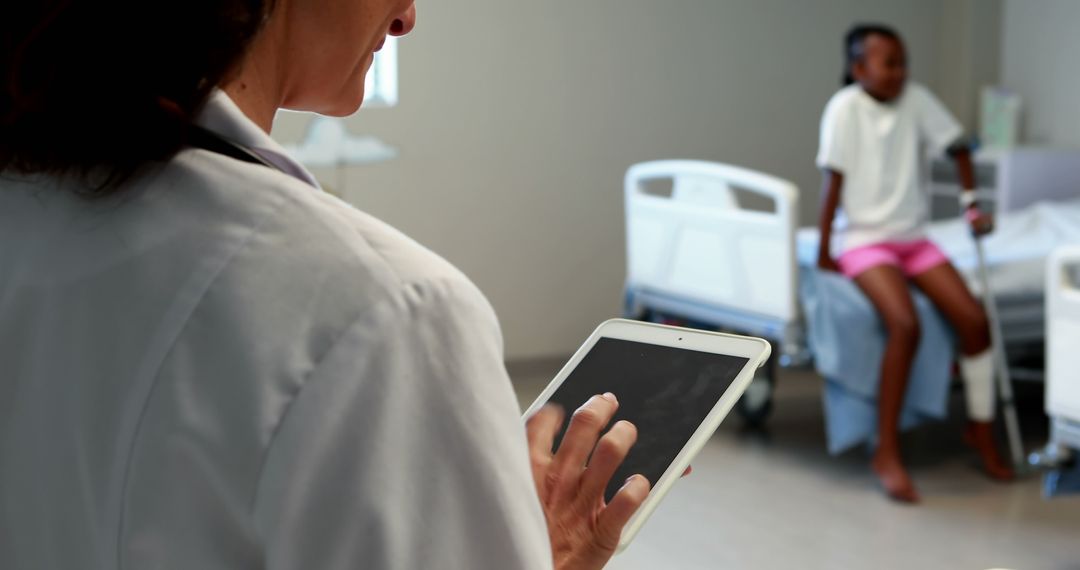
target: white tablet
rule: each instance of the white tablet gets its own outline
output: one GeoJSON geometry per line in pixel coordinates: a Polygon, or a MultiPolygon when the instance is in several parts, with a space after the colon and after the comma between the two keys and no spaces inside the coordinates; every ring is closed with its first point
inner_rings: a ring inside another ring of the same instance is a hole
{"type": "MultiPolygon", "coordinates": [[[[700,451],[753,379],[754,371],[768,360],[771,348],[766,340],[620,319],[602,322],[525,413],[528,418],[548,402],[560,404],[569,414],[593,395],[612,391],[619,400],[619,408],[612,421],[628,420],[638,428],[637,442],[611,480],[605,494],[609,502],[628,476],[642,473],[652,484],[650,494],[622,532],[619,551],[626,547],[662,499],[700,451]]],[[[556,449],[563,436],[561,431],[556,438],[556,449]]]]}

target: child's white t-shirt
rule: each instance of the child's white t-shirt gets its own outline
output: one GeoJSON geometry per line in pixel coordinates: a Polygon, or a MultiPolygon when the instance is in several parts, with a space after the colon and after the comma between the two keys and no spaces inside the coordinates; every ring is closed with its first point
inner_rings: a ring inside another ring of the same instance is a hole
{"type": "Polygon", "coordinates": [[[836,234],[841,237],[841,251],[887,241],[909,241],[923,238],[927,216],[927,199],[923,182],[923,158],[927,152],[939,154],[962,135],[964,129],[928,89],[910,81],[901,96],[887,104],[876,100],[856,83],[837,92],[827,104],[821,121],[819,150],[816,162],[819,168],[837,171],[843,175],[840,211],[836,220],[836,234]]]}

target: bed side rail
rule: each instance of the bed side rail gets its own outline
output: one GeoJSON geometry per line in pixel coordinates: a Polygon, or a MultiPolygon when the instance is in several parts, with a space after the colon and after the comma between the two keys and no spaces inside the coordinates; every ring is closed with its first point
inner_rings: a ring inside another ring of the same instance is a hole
{"type": "Polygon", "coordinates": [[[663,160],[633,165],[625,175],[625,188],[628,274],[627,286],[688,299],[718,307],[745,311],[790,322],[797,319],[797,269],[795,255],[795,239],[798,198],[797,188],[786,180],[751,170],[719,163],[685,160],[663,160]],[[742,194],[769,199],[772,210],[747,207],[738,200],[742,194]],[[670,196],[650,191],[650,183],[665,179],[672,181],[670,196]]]}

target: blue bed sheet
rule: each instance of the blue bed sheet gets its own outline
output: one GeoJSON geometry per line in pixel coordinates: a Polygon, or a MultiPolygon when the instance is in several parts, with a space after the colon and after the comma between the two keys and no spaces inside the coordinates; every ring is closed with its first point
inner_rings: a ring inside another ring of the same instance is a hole
{"type": "MultiPolygon", "coordinates": [[[[885,339],[884,330],[873,306],[852,281],[838,274],[803,266],[800,270],[800,296],[805,316],[810,347],[817,371],[827,380],[823,395],[828,452],[837,454],[860,444],[875,445],[877,432],[877,393],[885,339]]],[[[910,377],[901,418],[901,429],[906,430],[928,421],[945,418],[954,354],[953,334],[948,324],[925,296],[913,289],[913,295],[922,331],[922,336],[910,377]]]]}

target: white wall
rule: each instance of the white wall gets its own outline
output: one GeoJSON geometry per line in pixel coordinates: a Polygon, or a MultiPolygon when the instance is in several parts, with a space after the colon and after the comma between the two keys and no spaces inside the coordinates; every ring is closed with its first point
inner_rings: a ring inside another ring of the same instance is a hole
{"type": "MultiPolygon", "coordinates": [[[[938,58],[945,18],[940,0],[596,0],[588,1],[419,0],[417,30],[400,44],[401,102],[397,108],[363,110],[348,121],[352,132],[375,134],[401,150],[398,160],[351,170],[345,196],[356,205],[392,223],[451,260],[472,277],[493,302],[503,324],[510,359],[570,353],[600,320],[620,314],[624,261],[622,175],[634,162],[662,158],[697,158],[736,163],[791,179],[802,188],[804,220],[811,221],[817,208],[818,174],[813,166],[819,115],[841,76],[841,36],[853,21],[877,20],[895,24],[908,40],[915,78],[938,88],[938,58]]],[[[289,140],[303,129],[301,117],[283,117],[274,133],[289,140]]]]}
{"type": "Polygon", "coordinates": [[[1073,0],[1005,0],[1002,63],[1002,80],[1004,85],[1020,93],[1023,98],[1023,140],[1031,144],[1080,147],[1080,33],[1080,2],[1073,0]]]}
{"type": "Polygon", "coordinates": [[[979,92],[983,86],[999,84],[1003,6],[1001,0],[948,0],[942,3],[942,16],[941,41],[938,52],[934,54],[937,74],[937,92],[943,101],[957,116],[969,131],[973,132],[977,125],[979,92]]]}

